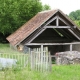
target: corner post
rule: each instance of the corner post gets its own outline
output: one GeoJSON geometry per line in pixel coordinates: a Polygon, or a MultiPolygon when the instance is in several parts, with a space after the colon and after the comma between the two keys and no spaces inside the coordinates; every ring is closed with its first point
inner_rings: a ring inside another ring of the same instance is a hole
{"type": "Polygon", "coordinates": [[[72,44],[70,44],[70,51],[72,51],[72,44]]]}

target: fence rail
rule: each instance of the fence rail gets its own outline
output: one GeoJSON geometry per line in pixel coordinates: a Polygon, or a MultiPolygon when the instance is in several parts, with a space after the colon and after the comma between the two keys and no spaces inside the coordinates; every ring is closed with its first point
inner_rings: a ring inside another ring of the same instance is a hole
{"type": "Polygon", "coordinates": [[[29,59],[27,58],[29,58],[28,55],[29,54],[10,54],[4,53],[0,53],[0,58],[11,59],[16,59],[17,61],[17,62],[18,67],[23,67],[27,66],[28,62],[29,59]]]}

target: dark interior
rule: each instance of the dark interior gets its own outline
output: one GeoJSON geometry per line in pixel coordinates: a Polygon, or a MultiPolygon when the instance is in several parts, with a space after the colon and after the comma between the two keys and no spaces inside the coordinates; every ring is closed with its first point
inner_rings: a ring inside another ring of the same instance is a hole
{"type": "Polygon", "coordinates": [[[74,40],[78,40],[66,29],[53,29],[49,28],[47,29],[36,38],[31,42],[34,43],[63,43],[66,42],[64,43],[72,42],[74,40]]]}

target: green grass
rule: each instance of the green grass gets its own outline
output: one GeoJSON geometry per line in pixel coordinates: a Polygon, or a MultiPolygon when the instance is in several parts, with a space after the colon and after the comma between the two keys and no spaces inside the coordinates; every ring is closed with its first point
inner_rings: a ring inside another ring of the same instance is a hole
{"type": "MultiPolygon", "coordinates": [[[[60,65],[62,66],[57,65],[53,65],[52,67],[52,71],[50,72],[43,72],[31,71],[25,67],[26,68],[20,69],[17,67],[16,69],[12,68],[14,69],[10,69],[6,70],[8,69],[1,71],[0,72],[0,80],[80,80],[80,65],[60,65]]],[[[15,51],[10,49],[8,44],[5,45],[1,44],[0,45],[0,51],[6,52],[7,53],[11,53],[9,54],[14,53],[18,53],[15,51]]]]}
{"type": "Polygon", "coordinates": [[[80,68],[80,65],[70,65],[66,66],[68,65],[64,66],[60,66],[54,65],[52,68],[52,72],[45,72],[41,73],[41,72],[26,70],[28,69],[26,68],[20,70],[16,69],[17,70],[11,69],[3,71],[0,72],[0,80],[80,80],[80,70],[79,72],[80,68]]]}
{"type": "Polygon", "coordinates": [[[20,53],[16,51],[17,50],[11,49],[9,44],[0,44],[0,53],[4,53],[15,54],[20,53]]]}

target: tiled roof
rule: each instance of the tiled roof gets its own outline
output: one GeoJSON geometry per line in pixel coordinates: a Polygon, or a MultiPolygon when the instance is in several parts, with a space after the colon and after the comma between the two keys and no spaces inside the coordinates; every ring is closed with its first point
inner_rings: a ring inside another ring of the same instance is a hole
{"type": "Polygon", "coordinates": [[[22,41],[32,33],[44,23],[46,22],[44,21],[47,21],[51,16],[55,14],[57,10],[50,10],[46,11],[40,12],[36,15],[30,20],[27,22],[16,31],[8,37],[7,38],[8,41],[13,45],[15,45],[22,41]]]}

